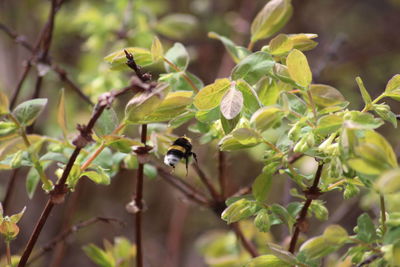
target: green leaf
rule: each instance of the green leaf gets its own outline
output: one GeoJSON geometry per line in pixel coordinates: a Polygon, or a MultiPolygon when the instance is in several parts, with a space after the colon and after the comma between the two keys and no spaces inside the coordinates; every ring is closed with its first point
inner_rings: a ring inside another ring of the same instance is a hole
{"type": "Polygon", "coordinates": [[[374,241],[377,237],[375,227],[370,217],[367,213],[364,213],[358,217],[357,222],[357,239],[358,239],[366,243],[370,243],[374,241]]]}
{"type": "Polygon", "coordinates": [[[312,96],[314,103],[319,106],[324,107],[325,107],[342,104],[345,100],[345,99],[341,93],[336,89],[330,86],[321,84],[312,84],[310,87],[310,92],[312,96]]]}
{"type": "Polygon", "coordinates": [[[178,40],[182,40],[187,36],[193,33],[196,29],[198,24],[198,20],[194,16],[187,14],[171,14],[162,18],[158,22],[155,27],[156,31],[165,36],[172,39],[178,40]]]}
{"type": "Polygon", "coordinates": [[[240,142],[235,138],[234,138],[232,134],[228,134],[219,141],[218,145],[221,151],[229,151],[242,149],[252,147],[258,144],[259,143],[253,143],[245,145],[240,142]]]}
{"type": "Polygon", "coordinates": [[[312,80],[312,74],[306,57],[300,50],[294,49],[289,54],[286,60],[286,65],[287,65],[290,76],[296,83],[303,87],[308,87],[310,84],[312,80]]]}
{"type": "Polygon", "coordinates": [[[381,174],[384,169],[376,166],[371,165],[370,163],[360,158],[352,158],[347,161],[347,164],[353,169],[358,172],[368,175],[377,175],[381,174]]]}
{"type": "Polygon", "coordinates": [[[362,79],[360,77],[356,77],[356,81],[360,90],[362,97],[366,105],[370,105],[372,102],[371,98],[368,92],[363,83],[362,79]]]}
{"type": "MultiPolygon", "coordinates": [[[[204,123],[210,123],[220,119],[220,110],[218,106],[210,110],[200,111],[196,112],[195,116],[198,121],[204,123]]],[[[208,128],[207,131],[209,130],[208,128]]]]}
{"type": "Polygon", "coordinates": [[[396,129],[397,127],[397,118],[395,114],[391,111],[389,106],[385,104],[374,104],[373,106],[373,110],[383,119],[391,123],[396,129]]]}
{"type": "Polygon", "coordinates": [[[314,201],[312,201],[310,208],[311,212],[313,212],[315,216],[318,220],[325,221],[328,219],[329,214],[328,210],[324,205],[322,201],[316,200],[314,201]]]}
{"type": "Polygon", "coordinates": [[[95,130],[96,135],[101,137],[107,135],[111,134],[117,128],[119,124],[119,121],[116,113],[114,109],[113,108],[109,108],[104,110],[96,123],[94,127],[94,132],[95,130]]]}
{"type": "Polygon", "coordinates": [[[293,48],[297,49],[301,51],[307,51],[312,49],[318,45],[319,44],[311,39],[313,39],[318,37],[318,35],[316,34],[307,34],[301,33],[299,34],[289,34],[288,36],[290,40],[291,40],[293,44],[293,48]]]}
{"type": "Polygon", "coordinates": [[[245,48],[241,46],[239,46],[234,43],[229,39],[214,32],[209,32],[208,35],[209,38],[220,40],[224,45],[226,49],[234,61],[235,63],[239,63],[239,61],[250,54],[250,51],[245,48]]]}
{"type": "Polygon", "coordinates": [[[170,92],[158,107],[152,112],[148,115],[141,119],[138,123],[151,123],[158,122],[167,121],[176,117],[184,112],[185,112],[187,106],[192,103],[192,92],[188,91],[176,91],[174,92],[170,92]]]}
{"type": "Polygon", "coordinates": [[[108,185],[110,184],[110,177],[104,172],[88,171],[81,173],[81,177],[85,176],[97,184],[108,185]]]}
{"type": "Polygon", "coordinates": [[[44,109],[47,103],[47,99],[43,98],[36,98],[38,99],[34,99],[26,101],[20,104],[14,109],[13,114],[17,119],[19,122],[25,126],[28,126],[32,124],[44,109]]]}
{"type": "Polygon", "coordinates": [[[221,113],[227,120],[231,120],[237,116],[241,111],[243,106],[243,96],[242,92],[236,89],[234,83],[230,88],[225,94],[222,99],[220,106],[221,113]]]}
{"type": "Polygon", "coordinates": [[[290,0],[270,0],[264,7],[257,15],[253,21],[251,25],[251,41],[254,42],[258,40],[267,38],[269,37],[281,29],[287,22],[290,18],[292,14],[293,10],[290,0]]]}
{"type": "Polygon", "coordinates": [[[244,104],[244,110],[246,117],[250,118],[250,116],[262,106],[256,92],[255,91],[246,81],[242,80],[238,80],[236,83],[236,89],[237,89],[243,94],[244,104]]]}
{"type": "Polygon", "coordinates": [[[105,145],[110,147],[123,153],[131,153],[132,151],[132,146],[140,146],[141,142],[122,136],[118,135],[106,135],[102,137],[105,142],[105,145]]]}
{"type": "Polygon", "coordinates": [[[210,110],[216,107],[220,104],[221,100],[231,85],[231,83],[228,79],[224,78],[225,79],[218,79],[212,84],[208,85],[201,90],[200,91],[195,97],[193,103],[198,110],[210,110]]]}
{"type": "Polygon", "coordinates": [[[237,129],[232,132],[232,136],[240,143],[244,145],[251,145],[253,146],[259,144],[262,140],[260,134],[255,131],[255,130],[248,128],[241,128],[237,129]]]}
{"type": "MultiPolygon", "coordinates": [[[[189,62],[189,56],[187,51],[185,47],[180,43],[176,43],[165,53],[165,58],[179,68],[180,71],[185,71],[188,66],[189,62]]],[[[164,63],[165,69],[166,67],[167,72],[176,72],[176,70],[166,63],[164,63]]]]}
{"type": "Polygon", "coordinates": [[[176,117],[169,121],[168,126],[169,127],[173,128],[177,128],[185,123],[191,119],[194,118],[195,114],[195,113],[191,111],[187,111],[177,116],[176,117]]]}
{"type": "Polygon", "coordinates": [[[278,204],[272,204],[270,208],[271,208],[271,212],[283,223],[287,224],[291,230],[291,228],[295,221],[294,217],[292,217],[290,213],[282,206],[278,204]]]}
{"type": "Polygon", "coordinates": [[[26,182],[26,188],[29,199],[32,199],[33,196],[38,184],[40,180],[40,177],[37,171],[33,166],[29,171],[27,175],[26,182]]]}
{"type": "Polygon", "coordinates": [[[2,91],[0,91],[0,116],[5,114],[9,113],[9,101],[7,95],[2,91]]]}
{"type": "Polygon", "coordinates": [[[105,57],[104,60],[111,64],[112,69],[116,70],[123,69],[128,69],[130,68],[126,65],[127,59],[124,50],[132,54],[137,65],[142,66],[144,66],[149,65],[153,63],[152,56],[152,55],[148,49],[141,48],[137,47],[129,47],[112,53],[105,57]]]}
{"type": "Polygon", "coordinates": [[[385,172],[375,181],[374,186],[376,190],[382,194],[388,194],[397,193],[400,189],[400,169],[396,168],[396,169],[389,170],[385,172]]]}
{"type": "Polygon", "coordinates": [[[158,173],[156,167],[152,166],[154,165],[148,164],[144,164],[144,173],[147,177],[151,179],[155,179],[156,178],[158,173]]]}
{"type": "Polygon", "coordinates": [[[152,43],[151,50],[152,59],[153,61],[157,61],[163,58],[164,53],[162,44],[157,36],[155,36],[152,43]]]}
{"type": "Polygon", "coordinates": [[[83,249],[85,253],[91,260],[97,264],[102,267],[115,267],[116,265],[115,259],[109,254],[104,251],[93,244],[89,244],[89,245],[83,247],[83,249]]]}
{"type": "Polygon", "coordinates": [[[180,72],[174,72],[160,75],[159,81],[168,83],[173,91],[193,91],[192,87],[184,77],[183,74],[186,74],[196,87],[197,88],[203,88],[204,86],[203,82],[196,76],[193,74],[187,71],[182,71],[180,72]]]}
{"type": "Polygon", "coordinates": [[[266,106],[273,105],[277,103],[281,90],[277,83],[271,79],[267,77],[265,77],[258,82],[256,86],[259,98],[262,104],[266,106]]]}
{"type": "Polygon", "coordinates": [[[18,213],[11,216],[10,217],[10,222],[14,223],[18,223],[22,217],[26,210],[26,207],[25,207],[21,210],[22,211],[18,213]]]}
{"type": "Polygon", "coordinates": [[[0,121],[0,140],[5,139],[6,139],[12,136],[17,132],[18,128],[18,127],[14,122],[0,121]]]}
{"type": "Polygon", "coordinates": [[[262,232],[269,232],[271,225],[270,216],[269,218],[268,210],[264,209],[261,209],[257,214],[254,220],[254,223],[258,230],[262,232]]]}
{"type": "Polygon", "coordinates": [[[227,135],[228,134],[234,129],[240,120],[240,115],[237,115],[236,117],[230,120],[226,119],[224,116],[220,116],[221,124],[225,134],[227,135]]]}
{"type": "Polygon", "coordinates": [[[274,255],[263,255],[252,259],[244,266],[247,267],[289,267],[293,265],[280,259],[274,255]]]}
{"type": "Polygon", "coordinates": [[[21,150],[14,154],[14,155],[11,161],[11,168],[17,168],[21,167],[23,156],[24,151],[21,150]]]}
{"type": "Polygon", "coordinates": [[[295,265],[297,262],[296,256],[289,252],[285,249],[280,246],[273,243],[267,243],[267,247],[273,255],[274,255],[283,261],[290,264],[295,265]]]}
{"type": "Polygon", "coordinates": [[[340,129],[344,121],[342,117],[334,114],[330,115],[327,115],[322,117],[318,120],[316,130],[315,128],[315,133],[316,133],[323,136],[327,136],[335,132],[340,129]]]}
{"type": "MultiPolygon", "coordinates": [[[[15,138],[7,141],[0,144],[0,160],[6,159],[5,158],[9,155],[13,154],[21,150],[26,150],[26,146],[22,138],[23,137],[17,137],[15,138]]],[[[40,145],[45,141],[46,137],[38,135],[28,135],[28,139],[32,146],[33,147],[37,149],[40,149],[40,145]]]]}
{"type": "Polygon", "coordinates": [[[283,55],[289,53],[290,51],[293,47],[293,43],[291,39],[285,34],[280,34],[278,35],[270,41],[269,46],[270,53],[273,55],[283,55]]]}
{"type": "Polygon", "coordinates": [[[400,74],[396,74],[391,78],[387,84],[385,89],[385,93],[393,93],[400,94],[400,74]]]}
{"type": "Polygon", "coordinates": [[[235,202],[225,209],[221,215],[221,218],[226,221],[229,224],[245,219],[253,215],[258,211],[258,207],[256,203],[257,202],[251,201],[243,198],[235,202]]]}
{"type": "Polygon", "coordinates": [[[162,83],[158,84],[156,88],[150,91],[151,90],[144,91],[135,95],[128,103],[125,110],[125,120],[131,123],[136,123],[157,108],[161,103],[165,97],[167,89],[169,88],[168,84],[162,83]]]}
{"type": "Polygon", "coordinates": [[[266,199],[268,195],[268,193],[272,185],[272,178],[277,169],[278,165],[277,163],[272,163],[264,167],[264,168],[261,174],[257,176],[252,185],[252,193],[255,199],[260,202],[264,202],[266,199]]]}
{"type": "Polygon", "coordinates": [[[251,118],[250,122],[253,127],[262,132],[274,127],[275,126],[280,123],[282,118],[284,114],[282,110],[278,107],[268,106],[269,107],[264,107],[255,112],[251,118]]]}
{"type": "Polygon", "coordinates": [[[370,130],[378,128],[382,125],[383,125],[383,121],[379,118],[375,118],[372,114],[364,112],[356,111],[350,111],[346,114],[345,119],[346,119],[345,124],[347,128],[354,129],[368,129],[370,130]]]}
{"type": "Polygon", "coordinates": [[[242,60],[235,67],[232,71],[231,75],[233,80],[243,79],[247,82],[252,85],[258,82],[261,77],[272,71],[272,69],[275,63],[270,55],[262,51],[258,51],[246,57],[242,60]]]}

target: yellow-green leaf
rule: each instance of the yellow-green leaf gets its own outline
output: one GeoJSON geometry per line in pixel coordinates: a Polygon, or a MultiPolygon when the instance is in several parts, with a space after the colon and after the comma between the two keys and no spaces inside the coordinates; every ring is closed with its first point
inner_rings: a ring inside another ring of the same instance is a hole
{"type": "Polygon", "coordinates": [[[390,194],[399,192],[400,188],[400,169],[396,168],[385,172],[375,181],[375,185],[374,186],[379,193],[383,194],[390,194]]]}
{"type": "Polygon", "coordinates": [[[287,65],[290,76],[296,83],[303,87],[306,87],[311,83],[312,79],[312,74],[306,57],[300,50],[294,49],[289,54],[287,58],[286,65],[287,65]]]}
{"type": "Polygon", "coordinates": [[[275,33],[283,27],[291,17],[293,10],[291,3],[291,0],[270,0],[264,7],[257,15],[253,21],[251,25],[251,41],[254,42],[269,37],[275,33]]]}
{"type": "Polygon", "coordinates": [[[293,48],[297,49],[301,51],[307,51],[312,49],[319,44],[311,39],[313,39],[318,37],[318,35],[316,34],[309,34],[301,33],[299,34],[289,34],[288,36],[290,40],[291,40],[293,44],[293,48]]]}
{"type": "Polygon", "coordinates": [[[317,105],[322,107],[326,107],[340,104],[346,101],[344,97],[338,90],[331,86],[322,84],[313,84],[310,86],[310,90],[314,103],[317,105]]]}
{"type": "Polygon", "coordinates": [[[151,53],[153,61],[157,61],[161,59],[162,59],[164,53],[162,44],[157,36],[155,36],[152,43],[151,49],[151,53]]]}
{"type": "Polygon", "coordinates": [[[280,123],[280,121],[284,114],[282,110],[278,107],[268,106],[269,107],[264,107],[255,112],[251,118],[250,123],[257,129],[261,131],[264,131],[271,128],[280,123]]]}
{"type": "Polygon", "coordinates": [[[127,61],[126,56],[124,50],[125,50],[133,55],[135,61],[138,65],[143,66],[148,65],[153,63],[152,59],[152,55],[150,51],[146,49],[137,47],[130,47],[111,53],[103,59],[112,65],[112,69],[119,69],[125,65],[127,69],[126,63],[127,61]]]}
{"type": "Polygon", "coordinates": [[[228,79],[224,78],[225,79],[218,79],[212,84],[208,85],[201,90],[200,91],[195,97],[194,99],[194,103],[193,103],[197,109],[202,110],[210,110],[216,107],[220,104],[222,98],[231,85],[231,83],[228,79]]]}
{"type": "Polygon", "coordinates": [[[272,39],[269,44],[269,49],[271,54],[274,55],[282,55],[288,53],[293,47],[293,43],[291,39],[290,40],[286,34],[279,34],[279,35],[272,39]]]}
{"type": "Polygon", "coordinates": [[[155,89],[146,91],[139,93],[132,98],[128,103],[125,110],[125,120],[131,123],[136,123],[156,109],[162,102],[165,97],[167,89],[169,88],[168,84],[160,83],[155,89]]]}

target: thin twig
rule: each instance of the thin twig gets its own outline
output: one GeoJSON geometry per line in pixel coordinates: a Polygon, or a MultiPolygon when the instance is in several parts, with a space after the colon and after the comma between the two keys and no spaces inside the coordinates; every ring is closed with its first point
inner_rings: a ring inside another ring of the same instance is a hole
{"type": "Polygon", "coordinates": [[[61,242],[65,242],[66,238],[82,229],[97,223],[100,222],[109,223],[107,224],[113,223],[117,223],[121,225],[124,225],[124,223],[118,219],[114,218],[104,217],[94,217],[76,224],[67,228],[45,245],[38,250],[34,254],[31,258],[28,264],[32,264],[35,261],[41,257],[47,252],[53,250],[56,246],[58,244],[61,242]]]}
{"type": "Polygon", "coordinates": [[[381,194],[380,197],[381,216],[382,233],[382,237],[385,234],[387,229],[386,224],[386,212],[385,203],[385,199],[383,194],[381,194]]]}
{"type": "Polygon", "coordinates": [[[294,231],[291,239],[289,248],[289,252],[294,253],[295,251],[297,242],[300,232],[304,232],[306,229],[306,218],[308,210],[313,200],[317,199],[321,193],[319,188],[318,187],[319,182],[321,177],[323,166],[323,164],[320,164],[315,175],[314,181],[312,186],[308,188],[305,192],[306,200],[301,210],[294,226],[295,226],[295,230],[294,231]]]}
{"type": "Polygon", "coordinates": [[[249,252],[252,257],[256,257],[260,255],[259,254],[256,248],[244,235],[240,228],[238,223],[233,223],[231,226],[231,227],[236,234],[238,238],[241,242],[244,248],[249,252]]]}
{"type": "MultiPolygon", "coordinates": [[[[61,81],[65,82],[68,87],[69,87],[81,97],[84,101],[93,106],[94,104],[87,95],[85,95],[76,83],[72,81],[67,73],[67,71],[58,65],[52,62],[51,58],[47,58],[46,61],[50,66],[52,71],[57,73],[61,81]]],[[[21,45],[29,51],[35,55],[35,50],[30,43],[26,41],[26,37],[18,34],[3,24],[0,23],[0,29],[16,42],[21,45]]],[[[11,110],[15,106],[19,91],[22,86],[22,84],[26,78],[31,66],[32,62],[35,59],[33,54],[31,59],[24,63],[24,70],[22,73],[15,90],[11,99],[10,104],[11,110]]]]}
{"type": "Polygon", "coordinates": [[[224,199],[226,198],[227,184],[226,164],[226,157],[225,152],[219,150],[218,153],[218,175],[220,187],[220,193],[222,198],[224,199]]]}
{"type": "Polygon", "coordinates": [[[221,201],[221,196],[217,191],[214,186],[211,182],[210,180],[205,174],[199,166],[197,162],[196,161],[193,165],[195,170],[203,184],[204,184],[211,196],[215,201],[221,201]]]}
{"type": "Polygon", "coordinates": [[[162,178],[169,184],[185,195],[188,199],[202,206],[210,206],[210,202],[204,194],[185,181],[171,174],[165,170],[161,167],[157,166],[157,171],[161,178],[162,178]]]}

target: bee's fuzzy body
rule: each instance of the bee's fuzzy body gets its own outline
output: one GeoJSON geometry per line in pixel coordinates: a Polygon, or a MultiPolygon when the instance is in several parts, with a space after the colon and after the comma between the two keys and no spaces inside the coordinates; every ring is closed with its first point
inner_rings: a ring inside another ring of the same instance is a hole
{"type": "Polygon", "coordinates": [[[164,163],[174,168],[177,163],[183,158],[185,159],[186,163],[186,169],[188,169],[188,167],[189,157],[193,155],[194,158],[197,162],[197,159],[196,154],[192,152],[192,148],[191,139],[185,136],[181,137],[180,137],[174,141],[172,145],[169,147],[164,159],[164,163]]]}

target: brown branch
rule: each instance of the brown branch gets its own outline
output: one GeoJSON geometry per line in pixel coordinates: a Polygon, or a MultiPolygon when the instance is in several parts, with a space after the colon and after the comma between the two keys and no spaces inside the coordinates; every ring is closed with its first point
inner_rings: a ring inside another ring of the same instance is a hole
{"type": "MultiPolygon", "coordinates": [[[[138,209],[135,215],[135,229],[136,251],[136,267],[143,267],[143,257],[142,234],[142,223],[143,201],[143,191],[144,169],[144,163],[139,161],[139,165],[138,166],[136,184],[135,197],[134,201],[137,208],[138,209]]],[[[141,129],[141,141],[144,146],[146,146],[147,132],[147,124],[142,124],[141,129]]],[[[147,151],[143,153],[147,155],[147,151]]]]}
{"type": "Polygon", "coordinates": [[[308,210],[313,200],[317,199],[321,194],[321,192],[319,188],[318,187],[322,172],[323,168],[323,164],[320,164],[315,175],[314,181],[311,187],[310,187],[305,191],[304,191],[306,199],[306,200],[299,214],[295,224],[295,229],[292,236],[289,247],[289,252],[294,253],[295,251],[297,242],[300,232],[304,232],[308,229],[307,228],[306,218],[308,210]]]}
{"type": "Polygon", "coordinates": [[[2,203],[4,213],[6,213],[8,211],[8,207],[10,202],[10,200],[14,187],[15,182],[18,176],[19,168],[13,170],[7,186],[6,193],[4,199],[2,203]]]}
{"type": "Polygon", "coordinates": [[[202,206],[210,206],[210,202],[204,194],[183,180],[171,174],[167,171],[161,167],[157,166],[157,171],[160,176],[169,184],[185,195],[188,199],[202,206]]]}
{"type": "Polygon", "coordinates": [[[222,198],[225,199],[227,191],[227,186],[226,161],[226,157],[225,152],[219,150],[218,153],[218,175],[220,187],[220,193],[222,198]]]}
{"type": "Polygon", "coordinates": [[[95,107],[92,115],[87,125],[78,125],[78,129],[80,133],[73,141],[75,149],[70,157],[61,177],[55,187],[50,193],[50,197],[42,213],[26,246],[20,260],[18,267],[22,267],[25,266],[36,242],[45,224],[54,205],[57,204],[62,203],[68,190],[66,184],[68,176],[82,148],[92,141],[91,133],[96,122],[104,110],[111,105],[115,97],[121,95],[127,91],[138,87],[135,84],[122,89],[119,91],[106,93],[100,96],[98,103],[95,107]]]}
{"type": "Polygon", "coordinates": [[[50,251],[54,249],[58,243],[63,242],[64,242],[66,238],[82,229],[97,223],[100,222],[109,223],[107,224],[113,223],[117,223],[121,225],[124,225],[124,223],[118,219],[105,217],[94,217],[96,218],[91,218],[89,219],[76,224],[68,228],[67,228],[45,245],[42,247],[37,251],[35,253],[31,258],[28,264],[31,264],[38,259],[44,255],[45,253],[50,251]]]}
{"type": "Polygon", "coordinates": [[[196,161],[193,165],[195,170],[199,177],[201,181],[205,186],[210,194],[213,200],[217,202],[222,200],[221,197],[221,196],[216,190],[214,186],[211,182],[210,180],[201,169],[196,161]]]}
{"type": "Polygon", "coordinates": [[[231,226],[231,227],[236,234],[238,238],[241,242],[244,248],[249,252],[252,257],[256,257],[260,255],[257,250],[253,243],[246,238],[240,228],[238,223],[233,223],[231,226]]]}

